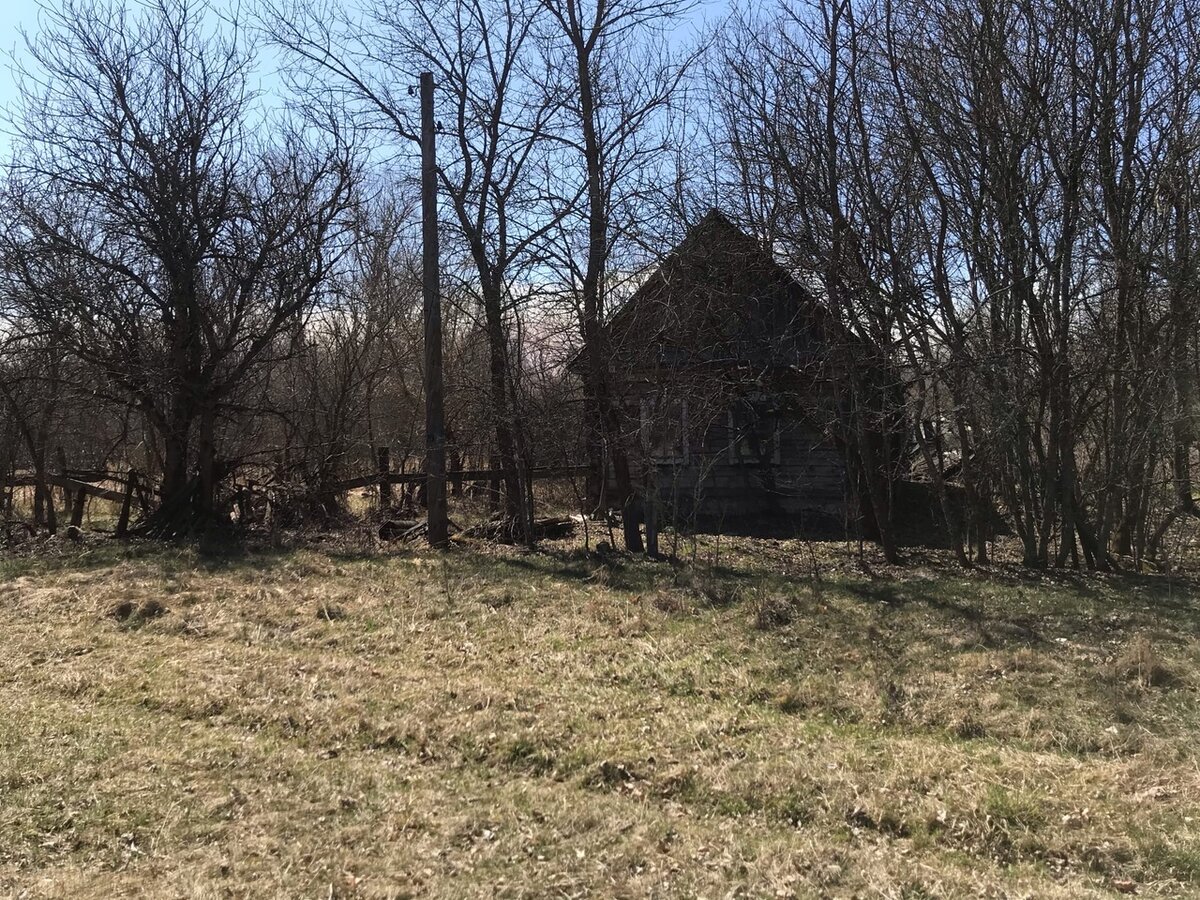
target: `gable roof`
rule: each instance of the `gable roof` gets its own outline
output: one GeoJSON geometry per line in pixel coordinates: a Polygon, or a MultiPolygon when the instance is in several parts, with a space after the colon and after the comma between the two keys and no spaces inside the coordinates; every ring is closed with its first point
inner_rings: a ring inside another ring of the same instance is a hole
{"type": "Polygon", "coordinates": [[[702,218],[609,321],[607,329],[614,360],[623,367],[639,368],[666,365],[751,365],[796,366],[804,363],[827,343],[837,326],[829,312],[772,257],[759,241],[743,232],[715,209],[702,218]]]}

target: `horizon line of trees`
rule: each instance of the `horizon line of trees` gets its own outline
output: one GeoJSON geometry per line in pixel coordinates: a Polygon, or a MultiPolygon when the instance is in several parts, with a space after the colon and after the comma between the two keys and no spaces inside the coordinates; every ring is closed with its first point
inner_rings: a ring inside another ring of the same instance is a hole
{"type": "Polygon", "coordinates": [[[34,472],[34,517],[54,526],[53,470],[135,468],[153,477],[160,493],[141,531],[176,537],[228,520],[235,477],[296,484],[298,518],[333,522],[346,512],[334,484],[373,467],[375,447],[392,446],[418,466],[423,433],[419,269],[414,212],[418,73],[433,71],[437,86],[448,424],[452,457],[505,473],[496,497],[506,539],[533,541],[531,466],[579,460],[614,474],[615,496],[599,477],[580,501],[589,510],[625,506],[626,547],[640,546],[629,465],[640,425],[626,414],[606,324],[645,270],[712,206],[758,239],[827,306],[866,355],[841,348],[852,418],[844,443],[864,464],[859,499],[888,558],[900,558],[892,460],[907,458],[902,448],[875,445],[882,423],[908,419],[917,475],[929,482],[956,557],[965,565],[987,561],[997,509],[1031,566],[1117,567],[1162,560],[1179,525],[1200,518],[1193,487],[1200,352],[1200,70],[1200,0],[1123,0],[1081,5],[1039,0],[788,0],[736,8],[689,43],[677,37],[696,14],[688,0],[259,0],[239,22],[196,0],[68,0],[44,7],[23,64],[0,200],[0,473],[34,472]],[[265,104],[254,88],[258,48],[269,46],[280,61],[283,105],[265,104]],[[897,381],[881,392],[875,376],[886,369],[897,381]]]}

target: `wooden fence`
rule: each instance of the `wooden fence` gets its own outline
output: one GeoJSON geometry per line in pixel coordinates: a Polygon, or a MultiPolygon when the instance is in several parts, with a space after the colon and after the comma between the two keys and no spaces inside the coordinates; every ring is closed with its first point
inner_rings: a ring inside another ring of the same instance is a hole
{"type": "MultiPolygon", "coordinates": [[[[127,533],[135,499],[143,513],[150,509],[152,497],[159,492],[157,487],[146,477],[135,471],[120,473],[97,470],[69,470],[65,473],[47,473],[44,477],[45,486],[62,490],[71,513],[70,526],[81,527],[87,499],[95,498],[121,504],[115,533],[122,536],[127,533]]],[[[393,472],[387,469],[387,454],[381,449],[378,455],[381,469],[373,473],[349,478],[333,483],[331,493],[340,494],[365,487],[379,487],[381,506],[390,506],[390,487],[401,485],[421,485],[428,476],[423,472],[393,472]]],[[[534,466],[519,474],[529,482],[585,476],[591,469],[585,465],[534,466]]],[[[447,481],[453,483],[484,482],[497,484],[516,473],[499,469],[461,469],[447,473],[447,481]]],[[[301,487],[271,480],[235,485],[237,492],[264,493],[301,487]]],[[[37,487],[37,477],[25,471],[0,482],[0,490],[37,487]]]]}
{"type": "MultiPolygon", "coordinates": [[[[106,500],[120,504],[116,533],[122,536],[127,533],[134,499],[136,494],[143,512],[149,508],[151,494],[157,492],[147,479],[132,471],[123,474],[92,470],[47,473],[43,479],[46,487],[62,489],[71,512],[69,525],[81,527],[87,498],[94,498],[106,500]],[[115,484],[120,486],[121,490],[114,490],[104,484],[115,484]]],[[[17,473],[0,485],[5,490],[24,487],[37,487],[37,477],[29,473],[17,473]]]]}

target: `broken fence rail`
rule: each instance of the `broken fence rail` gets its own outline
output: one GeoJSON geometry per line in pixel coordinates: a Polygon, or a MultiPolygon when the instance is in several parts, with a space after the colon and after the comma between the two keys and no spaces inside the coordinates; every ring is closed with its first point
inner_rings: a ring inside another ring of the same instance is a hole
{"type": "MultiPolygon", "coordinates": [[[[428,476],[424,471],[414,473],[376,473],[343,480],[332,485],[331,490],[336,493],[340,493],[358,488],[377,486],[384,483],[394,485],[423,483],[428,476]]],[[[526,471],[524,475],[532,481],[574,477],[588,474],[592,468],[586,465],[570,465],[572,466],[535,467],[526,471]]],[[[492,481],[501,480],[515,473],[507,470],[483,469],[479,470],[463,470],[447,472],[447,481],[492,481]]]]}

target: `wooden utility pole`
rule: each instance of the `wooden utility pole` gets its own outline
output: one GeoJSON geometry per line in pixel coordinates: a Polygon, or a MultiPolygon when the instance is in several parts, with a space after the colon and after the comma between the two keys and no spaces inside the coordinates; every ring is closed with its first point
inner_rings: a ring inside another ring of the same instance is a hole
{"type": "Polygon", "coordinates": [[[427,535],[431,547],[442,548],[448,546],[448,524],[445,457],[444,402],[438,235],[436,150],[433,99],[434,84],[432,73],[426,72],[420,77],[422,170],[423,248],[423,279],[426,405],[427,535]]]}

